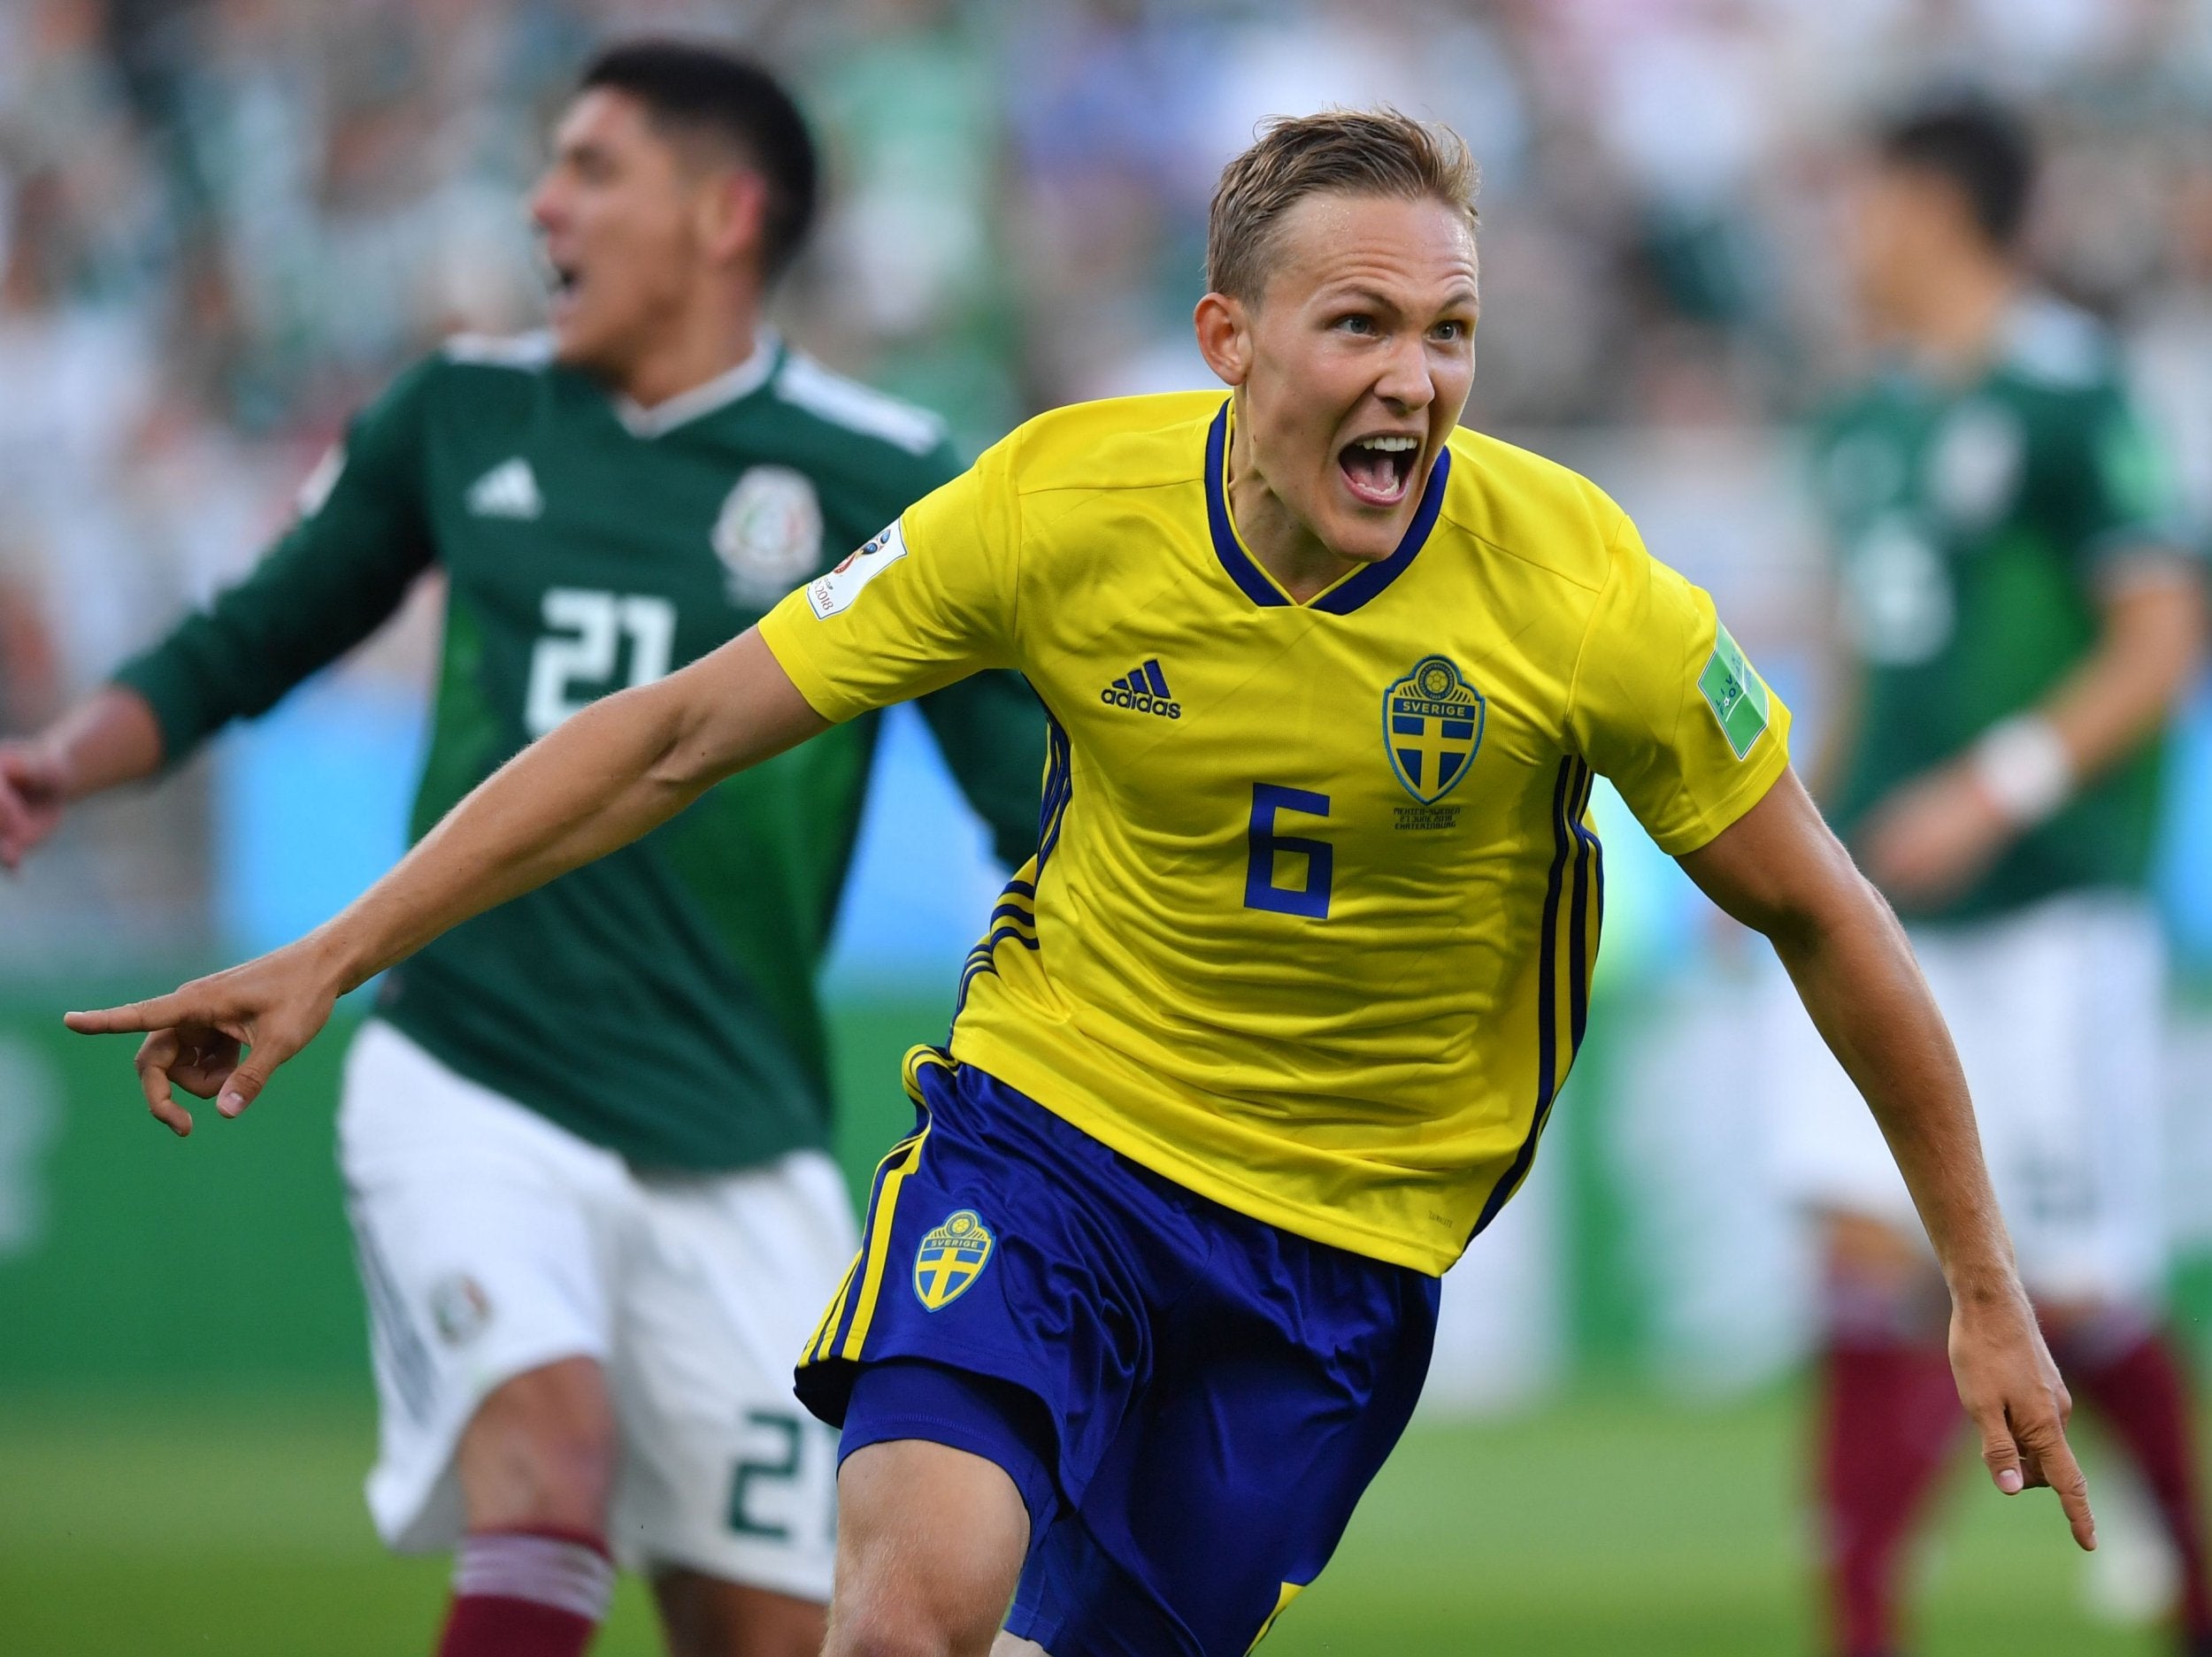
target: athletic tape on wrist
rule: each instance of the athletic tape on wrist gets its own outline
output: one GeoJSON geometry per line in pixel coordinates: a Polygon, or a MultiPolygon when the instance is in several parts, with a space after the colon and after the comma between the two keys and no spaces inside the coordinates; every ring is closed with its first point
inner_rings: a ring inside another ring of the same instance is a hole
{"type": "Polygon", "coordinates": [[[2062,736],[2048,720],[2032,713],[2009,717],[1989,729],[1973,746],[1970,759],[1975,777],[2010,821],[2022,827],[2032,826],[2051,816],[2069,798],[2074,781],[2072,763],[2062,736]]]}

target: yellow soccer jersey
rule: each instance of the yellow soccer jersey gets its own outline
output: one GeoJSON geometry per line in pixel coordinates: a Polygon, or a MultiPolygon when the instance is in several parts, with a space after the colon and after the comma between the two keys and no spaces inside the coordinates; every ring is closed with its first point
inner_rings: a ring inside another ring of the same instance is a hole
{"type": "Polygon", "coordinates": [[[1139,1162],[1230,1208],[1313,1239],[1433,1273],[1445,1270],[1520,1184],[1581,1034],[1599,932],[1600,846],[1585,814],[1594,773],[1609,778],[1663,849],[1694,850],[1750,809],[1786,766],[1787,716],[1718,625],[1709,596],[1649,556],[1628,518],[1591,483],[1510,445],[1461,430],[1436,465],[1401,548],[1299,605],[1242,548],[1225,495],[1228,403],[1204,393],[1082,404],[1032,420],[829,575],[793,594],[760,625],[771,649],[816,710],[838,721],[993,666],[1023,671],[1052,714],[1041,851],[1006,889],[965,969],[951,1049],[1139,1162]]]}

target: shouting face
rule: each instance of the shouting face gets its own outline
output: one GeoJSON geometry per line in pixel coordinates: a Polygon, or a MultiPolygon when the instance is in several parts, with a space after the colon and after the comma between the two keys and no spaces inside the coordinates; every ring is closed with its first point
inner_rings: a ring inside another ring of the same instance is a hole
{"type": "Polygon", "coordinates": [[[1237,466],[1264,495],[1237,491],[1243,516],[1278,516],[1279,525],[1240,521],[1255,542],[1289,533],[1311,540],[1342,561],[1377,562],[1392,554],[1411,522],[1429,472],[1461,415],[1473,380],[1478,270],[1474,235],[1463,212],[1439,200],[1324,192],[1298,201],[1274,228],[1265,287],[1254,302],[1210,294],[1199,308],[1200,341],[1216,372],[1240,390],[1237,466]]]}

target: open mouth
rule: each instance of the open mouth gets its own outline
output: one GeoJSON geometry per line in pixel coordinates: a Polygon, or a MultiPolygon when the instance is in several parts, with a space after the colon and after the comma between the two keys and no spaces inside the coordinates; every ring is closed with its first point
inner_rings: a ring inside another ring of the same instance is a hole
{"type": "Polygon", "coordinates": [[[575,302],[582,280],[580,272],[573,267],[559,264],[549,264],[548,279],[551,308],[557,316],[569,310],[575,302]]]}
{"type": "Polygon", "coordinates": [[[1392,508],[1403,501],[1409,490],[1422,447],[1421,438],[1409,434],[1380,434],[1353,441],[1339,453],[1339,464],[1349,490],[1363,504],[1392,508]]]}

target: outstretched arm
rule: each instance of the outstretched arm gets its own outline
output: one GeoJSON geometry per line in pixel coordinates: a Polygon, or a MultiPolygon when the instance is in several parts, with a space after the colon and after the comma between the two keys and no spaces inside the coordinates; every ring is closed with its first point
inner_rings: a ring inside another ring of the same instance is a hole
{"type": "Polygon", "coordinates": [[[298,518],[250,573],[180,621],[160,641],[118,668],[115,678],[31,739],[0,742],[0,867],[12,871],[58,827],[68,805],[181,762],[197,745],[234,718],[255,717],[385,625],[434,557],[419,495],[421,410],[435,364],[412,370],[351,426],[343,449],[333,451],[311,479],[298,518]]]}
{"type": "Polygon", "coordinates": [[[826,729],[755,631],[751,631],[669,678],[595,702],[524,751],[472,792],[395,868],[334,919],[287,947],[148,1001],[66,1017],[81,1033],[150,1032],[137,1058],[141,1083],[154,1115],[180,1135],[190,1131],[191,1115],[173,1097],[172,1083],[235,1116],[256,1097],[273,1070],[316,1035],[341,996],[460,923],[635,840],[685,808],[716,782],[826,729]]]}
{"type": "Polygon", "coordinates": [[[1897,920],[1824,824],[1793,773],[1786,772],[1757,805],[1706,846],[1680,858],[1683,867],[1719,908],[1769,937],[1821,1034],[1870,1105],[1903,1176],[1937,1255],[1953,1301],[1950,1354],[1962,1400],[1981,1432],[1984,1459],[1998,1488],[2008,1494],[2046,1484],[2055,1489],[2080,1546],[2094,1547],[2094,1530],[2084,1481],[2064,1436],[2071,1402],[2045,1346],[2015,1268],[2010,1246],[1983,1160],[1966,1083],[1947,1030],[1897,920]]]}

